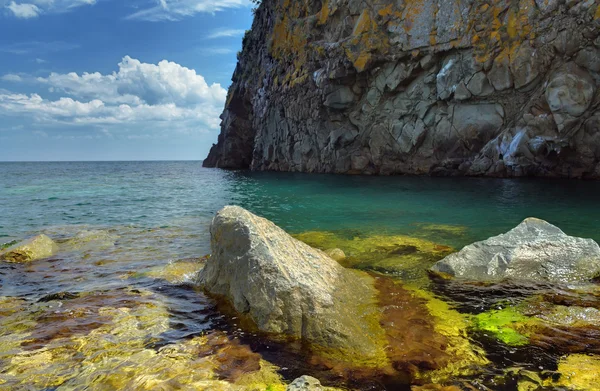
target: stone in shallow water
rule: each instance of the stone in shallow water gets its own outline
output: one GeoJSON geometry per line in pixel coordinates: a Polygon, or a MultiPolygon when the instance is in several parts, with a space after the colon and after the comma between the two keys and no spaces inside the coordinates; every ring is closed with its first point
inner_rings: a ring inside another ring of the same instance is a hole
{"type": "Polygon", "coordinates": [[[158,266],[152,268],[146,272],[139,274],[147,277],[164,279],[165,280],[172,284],[180,284],[190,282],[196,279],[198,273],[204,265],[207,258],[200,259],[188,259],[173,261],[164,266],[158,266]]]}
{"type": "Polygon", "coordinates": [[[53,256],[58,250],[58,246],[47,235],[39,235],[19,243],[0,252],[0,259],[13,263],[22,263],[29,262],[53,256]]]}
{"type": "Polygon", "coordinates": [[[324,253],[293,238],[274,224],[239,207],[225,207],[215,217],[211,226],[211,241],[212,255],[199,276],[200,283],[210,294],[223,296],[232,303],[237,312],[248,315],[261,331],[301,338],[321,349],[344,359],[360,362],[364,365],[377,367],[386,362],[384,333],[378,322],[379,317],[376,306],[377,294],[372,278],[363,273],[347,270],[324,253]]]}
{"type": "Polygon", "coordinates": [[[296,379],[287,387],[286,391],[320,391],[324,389],[318,379],[306,375],[296,379]]]}
{"type": "MultiPolygon", "coordinates": [[[[350,372],[357,378],[372,378],[379,375],[394,376],[406,382],[439,380],[473,373],[488,363],[482,350],[471,345],[466,332],[468,322],[446,304],[423,291],[412,291],[386,277],[376,277],[344,268],[320,251],[292,238],[272,223],[237,207],[227,207],[218,213],[211,227],[213,255],[200,275],[200,282],[214,295],[225,297],[234,307],[240,317],[247,317],[261,330],[273,334],[290,336],[307,341],[313,355],[310,362],[341,376],[350,372]],[[386,347],[382,355],[378,350],[382,345],[386,347]]],[[[392,244],[387,250],[399,248],[396,242],[392,244]]]]}
{"type": "Polygon", "coordinates": [[[594,240],[568,236],[558,228],[540,219],[528,218],[511,231],[465,247],[458,253],[452,254],[435,264],[431,270],[470,280],[487,281],[501,280],[505,278],[562,282],[573,282],[590,280],[600,274],[600,248],[594,240]]]}

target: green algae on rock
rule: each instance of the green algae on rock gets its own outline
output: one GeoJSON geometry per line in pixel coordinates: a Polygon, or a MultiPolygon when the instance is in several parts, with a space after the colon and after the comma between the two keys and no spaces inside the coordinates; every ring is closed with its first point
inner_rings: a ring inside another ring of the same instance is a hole
{"type": "Polygon", "coordinates": [[[51,257],[58,251],[58,247],[56,243],[46,235],[39,235],[14,245],[5,249],[0,252],[0,260],[2,260],[13,263],[22,263],[34,261],[40,259],[51,257]]]}
{"type": "Polygon", "coordinates": [[[446,352],[451,358],[450,362],[444,367],[420,376],[420,378],[424,378],[435,383],[439,383],[444,381],[474,374],[479,372],[486,366],[490,364],[483,349],[475,344],[469,337],[468,332],[470,325],[468,317],[451,308],[449,304],[427,291],[418,289],[412,290],[414,296],[425,300],[426,306],[430,314],[434,320],[433,325],[436,332],[446,337],[447,341],[446,352]]]}
{"type": "Polygon", "coordinates": [[[419,238],[400,235],[378,235],[356,236],[352,238],[343,237],[332,232],[312,231],[294,235],[298,239],[314,247],[325,250],[333,248],[341,248],[347,257],[340,262],[343,266],[392,274],[408,282],[424,284],[428,281],[426,270],[436,262],[452,252],[452,248],[419,238]]]}
{"type": "Polygon", "coordinates": [[[529,336],[530,330],[528,330],[532,323],[535,323],[535,319],[523,315],[513,307],[507,307],[500,310],[494,310],[479,314],[473,317],[474,329],[490,333],[507,345],[516,346],[523,346],[529,343],[529,336]]]}

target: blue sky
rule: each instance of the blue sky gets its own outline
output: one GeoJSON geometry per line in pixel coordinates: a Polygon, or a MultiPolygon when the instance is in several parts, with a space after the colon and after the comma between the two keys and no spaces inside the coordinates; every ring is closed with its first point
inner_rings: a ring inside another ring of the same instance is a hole
{"type": "Polygon", "coordinates": [[[221,114],[244,32],[252,23],[251,2],[245,0],[0,0],[0,161],[109,160],[202,160],[217,139],[221,114]]]}

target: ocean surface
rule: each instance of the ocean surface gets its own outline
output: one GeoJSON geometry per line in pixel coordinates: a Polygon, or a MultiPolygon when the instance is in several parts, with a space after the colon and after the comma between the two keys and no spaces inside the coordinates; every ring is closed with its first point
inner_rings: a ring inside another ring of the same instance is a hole
{"type": "MultiPolygon", "coordinates": [[[[52,259],[26,265],[0,264],[0,318],[0,389],[82,389],[82,385],[98,384],[97,390],[131,386],[131,375],[112,379],[127,361],[131,372],[148,370],[158,374],[167,369],[150,365],[146,359],[133,360],[143,354],[161,354],[161,347],[184,343],[213,329],[244,338],[237,325],[216,311],[213,302],[192,286],[193,278],[210,248],[209,224],[214,214],[225,205],[236,204],[273,221],[294,235],[309,231],[329,231],[345,235],[405,235],[419,237],[455,248],[507,231],[529,216],[545,219],[572,235],[600,240],[600,208],[598,204],[600,182],[523,179],[439,178],[417,177],[372,177],[236,172],[202,168],[201,162],[77,162],[69,163],[0,163],[0,245],[6,245],[43,232],[58,242],[62,250],[52,259]],[[115,337],[121,350],[111,351],[119,365],[93,361],[98,352],[78,348],[70,351],[75,340],[98,345],[115,337]],[[134,329],[159,329],[135,339],[115,325],[135,321],[134,329]],[[92,343],[85,339],[104,332],[99,340],[92,343]],[[61,294],[69,300],[52,300],[51,294],[61,294]],[[111,313],[126,307],[126,313],[111,313]]],[[[303,366],[294,369],[293,358],[282,358],[283,353],[270,358],[280,366],[287,365],[279,372],[288,379],[308,370],[303,366]]],[[[245,341],[262,354],[268,347],[267,341],[245,341]]],[[[223,366],[237,366],[240,362],[233,360],[223,366]]]]}

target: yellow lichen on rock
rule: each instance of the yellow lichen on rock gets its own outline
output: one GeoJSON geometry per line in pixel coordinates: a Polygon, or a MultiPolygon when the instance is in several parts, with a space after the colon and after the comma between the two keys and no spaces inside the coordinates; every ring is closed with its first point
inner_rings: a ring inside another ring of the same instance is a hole
{"type": "Polygon", "coordinates": [[[326,23],[329,17],[329,1],[325,0],[322,5],[322,8],[319,14],[319,20],[318,25],[322,25],[326,23]]]}
{"type": "Polygon", "coordinates": [[[373,53],[384,54],[389,47],[389,40],[388,35],[381,31],[381,28],[373,18],[369,10],[365,8],[358,18],[354,26],[351,39],[344,43],[345,54],[349,61],[351,61],[357,71],[362,72],[368,68],[374,58],[373,53]]]}

